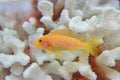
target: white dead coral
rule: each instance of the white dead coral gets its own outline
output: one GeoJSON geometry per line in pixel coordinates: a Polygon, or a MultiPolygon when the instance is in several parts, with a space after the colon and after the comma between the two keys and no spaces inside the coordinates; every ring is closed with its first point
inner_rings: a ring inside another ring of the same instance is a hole
{"type": "Polygon", "coordinates": [[[76,9],[77,0],[66,0],[65,3],[65,8],[64,9],[68,10],[68,11],[70,18],[77,16],[83,16],[83,12],[79,9],[76,9]]]}
{"type": "Polygon", "coordinates": [[[99,56],[96,58],[97,62],[104,64],[108,66],[112,67],[116,65],[116,61],[115,63],[116,60],[120,60],[120,47],[117,47],[117,48],[110,50],[103,51],[103,53],[99,56]]]}
{"type": "Polygon", "coordinates": [[[40,49],[38,49],[34,47],[32,47],[31,51],[30,49],[30,54],[31,54],[33,59],[36,61],[37,61],[38,64],[41,65],[46,61],[53,61],[55,58],[56,57],[52,54],[47,52],[47,53],[42,52],[42,50],[40,49]]]}
{"type": "Polygon", "coordinates": [[[11,66],[15,63],[17,62],[23,65],[27,65],[29,62],[29,55],[28,57],[25,53],[21,52],[23,53],[19,52],[16,52],[19,54],[13,55],[7,55],[3,53],[0,54],[0,63],[5,67],[3,68],[7,68],[11,66]]]}
{"type": "Polygon", "coordinates": [[[77,1],[76,8],[82,10],[83,14],[83,19],[87,19],[93,16],[95,16],[100,15],[103,10],[108,8],[111,7],[118,9],[119,9],[119,1],[117,0],[75,0],[77,1]]]}
{"type": "Polygon", "coordinates": [[[119,47],[120,45],[120,31],[118,30],[120,30],[119,28],[116,32],[112,32],[112,33],[104,37],[104,42],[102,46],[101,44],[101,48],[104,50],[108,49],[112,49],[116,47],[119,47]]]}
{"type": "Polygon", "coordinates": [[[93,0],[93,2],[96,1],[98,6],[103,7],[101,6],[106,7],[113,7],[117,9],[119,9],[119,0],[93,0]]]}
{"type": "Polygon", "coordinates": [[[90,34],[90,36],[95,37],[95,36],[106,37],[108,35],[112,36],[111,35],[111,32],[115,32],[119,30],[120,28],[120,11],[113,8],[108,8],[104,9],[99,17],[98,16],[95,18],[94,19],[94,24],[95,22],[94,26],[95,26],[94,30],[89,32],[90,34]]]}
{"type": "MultiPolygon", "coordinates": [[[[84,51],[80,51],[82,52],[77,52],[77,54],[75,53],[73,53],[74,55],[79,56],[79,61],[75,62],[73,62],[69,60],[66,59],[63,63],[63,68],[67,71],[70,76],[71,77],[73,73],[77,72],[78,70],[80,74],[84,76],[85,76],[91,80],[96,80],[97,76],[92,70],[90,64],[88,63],[88,59],[89,53],[88,53],[84,51]]],[[[71,55],[71,53],[70,53],[67,55],[71,55]]],[[[66,55],[66,57],[67,57],[67,56],[66,55]]]]}
{"type": "Polygon", "coordinates": [[[65,50],[60,53],[62,57],[61,56],[60,60],[65,61],[73,61],[78,55],[79,57],[79,51],[75,51],[74,53],[71,52],[66,50],[65,52],[65,50]]]}
{"type": "Polygon", "coordinates": [[[120,18],[120,11],[115,9],[116,8],[106,8],[108,9],[104,9],[101,15],[101,18],[99,27],[104,27],[108,29],[109,30],[114,30],[112,31],[119,29],[120,29],[120,20],[119,22],[120,18]]]}
{"type": "Polygon", "coordinates": [[[35,18],[31,17],[29,20],[29,22],[24,22],[22,26],[25,32],[28,32],[26,33],[30,35],[35,33],[36,31],[36,30],[35,26],[36,22],[35,18]]]}
{"type": "Polygon", "coordinates": [[[9,55],[5,54],[6,53],[1,52],[0,57],[0,63],[6,68],[10,67],[10,65],[11,67],[13,63],[14,64],[16,62],[21,63],[19,64],[25,65],[29,62],[29,58],[30,59],[28,55],[27,55],[23,52],[25,47],[24,41],[23,43],[20,39],[19,41],[19,39],[16,35],[16,32],[14,30],[4,29],[4,30],[0,32],[2,36],[1,40],[2,39],[1,41],[5,43],[7,45],[5,46],[4,44],[3,48],[4,46],[7,50],[7,48],[11,49],[14,55],[10,55],[10,52],[9,55]]]}
{"type": "Polygon", "coordinates": [[[65,80],[69,80],[73,77],[65,70],[65,68],[59,64],[59,62],[54,60],[53,62],[52,60],[52,62],[45,65],[45,63],[43,67],[41,67],[46,73],[50,74],[57,75],[65,79],[65,80]]]}
{"type": "Polygon", "coordinates": [[[74,17],[69,20],[69,24],[68,25],[70,29],[76,32],[81,33],[87,33],[93,31],[94,33],[94,29],[95,31],[97,27],[98,28],[99,17],[98,19],[97,16],[94,16],[92,17],[88,20],[83,21],[81,16],[76,16],[74,17]]]}
{"type": "MultiPolygon", "coordinates": [[[[120,44],[120,38],[119,40],[120,35],[118,34],[120,34],[119,29],[120,31],[120,11],[113,8],[110,8],[106,9],[102,12],[101,17],[97,18],[99,17],[96,17],[97,24],[95,24],[96,28],[92,31],[90,32],[90,36],[94,37],[97,36],[104,37],[104,42],[102,46],[100,47],[104,50],[108,49],[112,49],[116,47],[119,47],[120,46],[119,42],[120,44]]],[[[94,22],[96,23],[95,20],[94,22]]]]}
{"type": "Polygon", "coordinates": [[[56,27],[56,24],[54,23],[52,19],[53,13],[53,3],[52,3],[49,1],[44,0],[46,1],[42,0],[40,0],[38,3],[38,10],[42,13],[43,17],[39,20],[45,24],[48,30],[52,29],[56,27]]]}
{"type": "Polygon", "coordinates": [[[84,52],[79,55],[79,60],[80,58],[79,65],[79,71],[81,74],[81,75],[85,76],[91,80],[96,80],[97,76],[95,73],[96,72],[93,72],[89,63],[88,64],[88,59],[89,53],[88,53],[84,51],[84,52]]]}
{"type": "Polygon", "coordinates": [[[65,9],[67,9],[69,11],[70,17],[80,16],[84,18],[82,19],[86,19],[89,18],[93,15],[101,14],[100,13],[102,9],[103,8],[95,8],[97,7],[93,5],[96,5],[98,1],[96,0],[97,1],[93,0],[95,1],[90,0],[92,1],[88,0],[73,0],[75,1],[71,0],[66,0],[65,5],[65,9]]]}
{"type": "Polygon", "coordinates": [[[68,10],[64,9],[61,13],[60,15],[59,22],[56,24],[60,25],[63,25],[68,26],[70,20],[68,10]]]}
{"type": "Polygon", "coordinates": [[[65,3],[65,9],[67,9],[69,11],[70,17],[80,16],[84,19],[87,19],[93,16],[94,15],[95,16],[100,15],[102,11],[106,8],[111,7],[118,9],[119,9],[119,1],[117,0],[73,0],[75,1],[71,0],[66,0],[65,3]]]}
{"type": "Polygon", "coordinates": [[[18,63],[15,63],[15,65],[14,63],[10,69],[10,72],[15,75],[17,76],[21,76],[23,72],[24,67],[22,67],[24,66],[18,63]]]}
{"type": "Polygon", "coordinates": [[[79,70],[79,62],[74,62],[68,61],[64,61],[63,64],[63,66],[67,72],[71,75],[79,70]]]}
{"type": "MultiPolygon", "coordinates": [[[[3,50],[2,53],[6,53],[11,54],[10,53],[10,51],[14,53],[14,55],[12,55],[0,54],[0,63],[1,61],[4,66],[4,67],[8,67],[12,65],[13,65],[10,70],[12,74],[8,76],[6,76],[6,80],[30,80],[39,80],[37,79],[46,80],[52,80],[52,76],[51,76],[47,74],[57,75],[67,80],[70,80],[72,76],[71,76],[73,72],[79,71],[81,75],[85,76],[91,80],[96,80],[97,76],[96,75],[92,70],[91,67],[88,62],[88,58],[89,54],[85,52],[84,53],[83,55],[82,52],[79,56],[80,61],[76,62],[72,62],[73,58],[76,57],[76,54],[72,54],[71,56],[71,53],[65,54],[63,60],[63,65],[59,65],[61,64],[59,62],[55,60],[55,56],[54,55],[49,53],[49,52],[44,53],[41,49],[36,48],[33,44],[34,40],[38,38],[39,37],[43,36],[44,30],[43,28],[38,28],[36,32],[36,28],[34,27],[35,21],[32,17],[29,21],[30,22],[26,22],[23,24],[23,28],[27,33],[29,36],[28,42],[28,46],[30,47],[30,53],[31,57],[38,63],[33,63],[24,71],[23,76],[23,77],[19,75],[21,75],[23,71],[23,66],[21,65],[26,65],[29,61],[29,57],[23,53],[24,46],[25,44],[21,41],[18,38],[16,34],[11,36],[12,35],[7,33],[10,37],[4,40],[6,43],[4,52],[3,50]],[[44,63],[44,61],[50,61],[50,63],[44,63]],[[17,69],[18,70],[20,69],[19,73],[17,73],[17,69]],[[19,42],[19,44],[15,43],[18,42],[19,42]],[[6,45],[10,44],[7,47],[6,45]],[[9,49],[10,50],[7,50],[5,49],[9,49]],[[6,52],[5,51],[5,50],[8,51],[6,52]],[[18,46],[17,48],[15,47],[18,46]],[[18,64],[15,63],[17,62],[18,64]]],[[[39,11],[41,12],[43,16],[40,20],[41,21],[44,23],[48,30],[56,28],[56,24],[58,28],[60,24],[68,27],[72,30],[74,30],[77,32],[85,32],[90,28],[94,29],[94,31],[100,27],[101,27],[101,32],[99,29],[98,31],[98,35],[99,35],[104,36],[105,33],[101,33],[104,27],[104,26],[110,29],[111,31],[110,27],[117,30],[119,27],[120,20],[119,15],[119,11],[117,11],[114,9],[108,9],[104,11],[103,10],[102,17],[98,16],[95,16],[88,20],[84,21],[82,21],[82,16],[85,18],[87,18],[93,15],[99,14],[100,15],[102,9],[104,8],[98,7],[98,4],[99,0],[91,0],[91,1],[91,3],[87,3],[90,2],[90,1],[86,0],[84,0],[83,1],[84,4],[79,5],[82,6],[81,9],[81,10],[76,6],[79,2],[83,0],[74,0],[75,1],[70,0],[66,0],[65,7],[65,8],[62,12],[60,17],[58,21],[54,22],[52,21],[53,11],[53,4],[50,2],[46,0],[39,0],[38,7],[39,11]],[[110,18],[108,14],[110,14],[111,17],[110,18]],[[116,25],[115,28],[113,26],[114,25],[116,25]],[[82,13],[81,11],[82,9],[83,11],[82,13]],[[112,23],[112,25],[112,27],[111,24],[108,23],[112,23]],[[110,26],[108,27],[107,24],[108,25],[110,26]],[[90,4],[92,5],[87,5],[90,4]],[[106,24],[105,22],[106,20],[106,24]]],[[[112,74],[112,70],[109,75],[109,69],[106,74],[109,78],[113,80],[117,80],[115,77],[119,78],[119,73],[116,74],[116,72],[112,74]],[[112,77],[109,76],[113,75],[112,76],[112,77]]],[[[115,56],[111,59],[111,57],[109,56],[111,60],[111,61],[113,61],[120,59],[114,55],[111,56],[115,56]]],[[[3,34],[0,35],[1,43],[2,45],[3,38],[3,34]]],[[[108,37],[105,35],[106,40],[107,40],[112,38],[108,37]]],[[[103,52],[103,55],[103,56],[109,53],[106,52],[103,52]]],[[[115,38],[118,40],[117,35],[115,38]]],[[[115,63],[109,63],[113,65],[115,63]]],[[[97,35],[97,34],[94,33],[94,35],[97,35]]],[[[98,57],[102,56],[102,55],[102,54],[98,57]]],[[[103,58],[101,57],[101,58],[102,60],[103,58]]]]}
{"type": "Polygon", "coordinates": [[[34,80],[39,80],[37,79],[46,80],[52,80],[51,76],[50,76],[43,71],[39,66],[37,63],[33,63],[29,66],[31,67],[29,67],[24,71],[23,76],[25,78],[31,79],[34,80]]]}
{"type": "Polygon", "coordinates": [[[53,3],[49,2],[51,1],[44,0],[40,0],[38,4],[38,8],[39,10],[42,14],[43,15],[52,17],[53,13],[53,3]]]}
{"type": "MultiPolygon", "coordinates": [[[[12,53],[12,51],[8,44],[7,44],[7,41],[9,41],[9,38],[8,38],[8,40],[6,39],[7,37],[11,37],[12,36],[16,37],[17,35],[16,32],[12,30],[4,29],[4,31],[0,31],[0,43],[2,46],[0,46],[0,51],[1,53],[6,53],[6,54],[9,54],[12,53]]],[[[11,39],[11,38],[10,39],[11,39]]]]}
{"type": "Polygon", "coordinates": [[[86,31],[88,27],[88,23],[84,21],[82,21],[82,17],[78,16],[75,16],[77,17],[73,17],[70,21],[69,26],[70,29],[75,31],[76,32],[85,32],[86,31]]]}
{"type": "Polygon", "coordinates": [[[9,19],[11,18],[3,17],[1,14],[0,16],[0,23],[1,29],[7,28],[10,29],[14,29],[15,25],[16,27],[17,21],[13,20],[15,19],[9,19]],[[7,22],[7,23],[6,24],[6,22],[7,22]]]}
{"type": "Polygon", "coordinates": [[[21,76],[17,76],[13,74],[11,74],[7,76],[6,75],[5,80],[32,80],[30,79],[26,79],[21,76]]]}
{"type": "MultiPolygon", "coordinates": [[[[98,65],[103,72],[104,74],[105,72],[105,76],[109,78],[111,80],[119,80],[120,78],[120,72],[116,71],[117,70],[112,69],[106,65],[100,62],[100,61],[96,63],[98,64],[98,65]]],[[[105,61],[107,58],[104,60],[105,61]]]]}

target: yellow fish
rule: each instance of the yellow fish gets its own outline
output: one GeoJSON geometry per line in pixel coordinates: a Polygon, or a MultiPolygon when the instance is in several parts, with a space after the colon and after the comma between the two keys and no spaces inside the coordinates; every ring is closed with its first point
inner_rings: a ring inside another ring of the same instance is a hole
{"type": "Polygon", "coordinates": [[[96,56],[98,55],[98,51],[96,47],[100,45],[101,43],[101,38],[94,38],[92,39],[88,42],[84,42],[72,36],[76,36],[71,34],[73,33],[71,33],[70,32],[70,36],[66,36],[68,35],[67,33],[64,35],[62,34],[65,33],[64,30],[63,29],[63,33],[61,33],[60,35],[60,32],[62,32],[62,30],[59,32],[59,30],[56,31],[54,31],[48,34],[41,37],[34,41],[34,45],[39,48],[52,52],[58,57],[59,57],[60,51],[65,50],[71,51],[71,52],[82,49],[88,51],[91,55],[96,56]]]}

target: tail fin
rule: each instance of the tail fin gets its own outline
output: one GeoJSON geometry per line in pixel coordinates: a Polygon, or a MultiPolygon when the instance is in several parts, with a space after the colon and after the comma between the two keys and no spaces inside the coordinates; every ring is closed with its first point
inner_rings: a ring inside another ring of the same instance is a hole
{"type": "Polygon", "coordinates": [[[103,43],[103,42],[102,38],[96,37],[98,38],[93,38],[88,42],[86,44],[86,49],[91,55],[96,56],[99,54],[99,51],[97,47],[102,43],[103,43]]]}

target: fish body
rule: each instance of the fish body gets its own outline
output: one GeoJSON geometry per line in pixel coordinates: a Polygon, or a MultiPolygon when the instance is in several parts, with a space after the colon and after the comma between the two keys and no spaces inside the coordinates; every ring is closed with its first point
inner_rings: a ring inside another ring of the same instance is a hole
{"type": "MultiPolygon", "coordinates": [[[[56,47],[56,50],[71,50],[69,51],[74,50],[80,49],[80,47],[85,47],[84,43],[77,39],[71,37],[60,35],[53,34],[49,34],[44,36],[40,39],[44,39],[43,38],[47,40],[43,43],[45,44],[45,42],[47,46],[46,47],[51,46],[53,49],[54,51],[56,47]],[[48,44],[49,45],[47,45],[47,44],[48,44]]],[[[45,48],[44,46],[43,48],[45,48]]],[[[41,46],[42,48],[42,45],[41,46]]]]}
{"type": "Polygon", "coordinates": [[[66,50],[70,51],[74,51],[78,50],[83,49],[89,52],[91,55],[95,56],[98,54],[95,52],[96,50],[94,52],[95,47],[99,45],[100,44],[100,40],[97,38],[93,39],[88,42],[84,42],[72,37],[62,35],[54,34],[48,34],[46,35],[45,35],[37,39],[34,43],[35,46],[41,48],[42,49],[46,49],[44,50],[50,51],[56,54],[60,52],[58,51],[66,50]],[[96,43],[93,42],[98,42],[96,43]]]}

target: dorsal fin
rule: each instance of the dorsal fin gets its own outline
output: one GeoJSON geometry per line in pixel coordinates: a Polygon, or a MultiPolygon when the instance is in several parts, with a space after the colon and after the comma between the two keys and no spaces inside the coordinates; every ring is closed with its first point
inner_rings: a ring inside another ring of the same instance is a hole
{"type": "Polygon", "coordinates": [[[67,36],[75,38],[80,40],[85,41],[87,40],[87,34],[79,33],[79,34],[73,31],[68,28],[61,28],[59,29],[55,29],[50,32],[50,34],[55,34],[67,36]]]}

